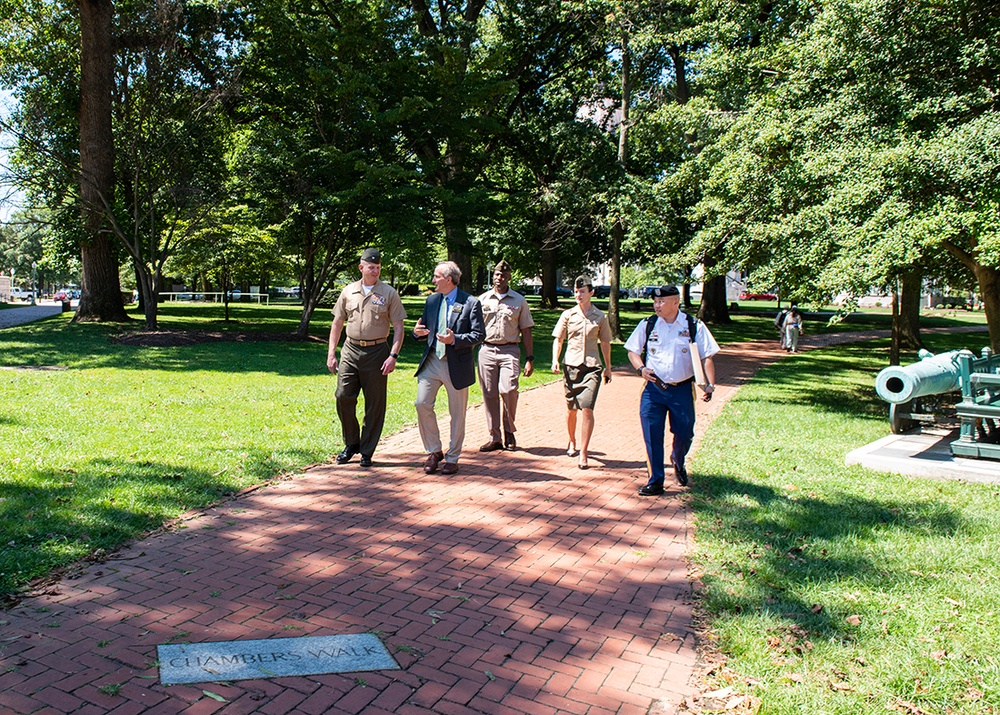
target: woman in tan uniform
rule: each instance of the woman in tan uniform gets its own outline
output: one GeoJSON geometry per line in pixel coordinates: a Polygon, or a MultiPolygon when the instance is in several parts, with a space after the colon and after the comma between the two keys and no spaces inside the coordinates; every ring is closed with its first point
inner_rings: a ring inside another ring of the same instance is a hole
{"type": "Polygon", "coordinates": [[[562,313],[553,331],[552,372],[560,372],[560,355],[565,342],[566,348],[562,369],[567,406],[567,429],[569,437],[567,455],[573,457],[576,453],[577,441],[576,437],[577,411],[583,412],[579,443],[579,469],[588,469],[588,449],[594,426],[594,409],[603,371],[604,382],[611,381],[611,331],[606,315],[591,304],[594,291],[592,280],[586,276],[579,276],[575,282],[576,306],[562,313]],[[600,364],[603,355],[603,370],[600,364]]]}

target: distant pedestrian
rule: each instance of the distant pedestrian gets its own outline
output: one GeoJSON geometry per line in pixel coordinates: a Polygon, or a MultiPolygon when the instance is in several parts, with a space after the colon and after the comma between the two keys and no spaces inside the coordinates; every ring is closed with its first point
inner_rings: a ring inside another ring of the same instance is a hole
{"type": "Polygon", "coordinates": [[[780,309],[774,320],[774,328],[779,332],[780,345],[782,349],[786,348],[785,332],[783,325],[784,319],[788,312],[788,309],[780,309]]]}
{"type": "Polygon", "coordinates": [[[480,296],[485,326],[485,340],[479,351],[479,371],[484,401],[489,440],[479,448],[482,453],[501,449],[516,450],[516,411],[518,402],[519,378],[521,372],[520,343],[523,342],[526,353],[523,371],[526,378],[533,373],[533,353],[532,330],[534,323],[528,304],[523,296],[510,288],[511,266],[503,259],[495,267],[493,273],[493,288],[480,296]]]}
{"type": "Polygon", "coordinates": [[[575,282],[576,306],[562,313],[553,331],[552,358],[552,372],[560,372],[560,356],[564,342],[566,346],[562,369],[567,407],[568,457],[576,455],[577,439],[576,432],[578,411],[582,416],[579,438],[579,453],[578,468],[589,469],[588,450],[595,423],[594,412],[602,375],[605,383],[611,381],[611,329],[606,315],[591,304],[594,289],[592,281],[588,276],[579,276],[575,282]],[[603,355],[603,370],[600,362],[603,355]]]}
{"type": "Polygon", "coordinates": [[[692,354],[700,357],[699,366],[707,382],[702,386],[704,402],[711,400],[714,390],[715,367],[713,358],[720,348],[706,326],[695,318],[680,311],[680,291],[673,285],[664,285],[653,290],[653,304],[656,315],[641,321],[625,343],[629,360],[639,375],[647,381],[640,400],[640,415],[647,454],[649,476],[647,484],[639,489],[639,496],[654,496],[664,493],[664,440],[668,417],[673,440],[671,457],[676,480],[683,486],[689,482],[685,461],[694,437],[695,415],[695,368],[692,354]]]}
{"type": "Polygon", "coordinates": [[[803,317],[794,304],[787,312],[782,321],[782,331],[784,339],[784,346],[787,351],[793,353],[797,352],[798,340],[800,335],[804,333],[803,326],[803,317]]]}
{"type": "Polygon", "coordinates": [[[459,457],[464,443],[466,414],[469,388],[475,381],[474,347],[484,341],[485,333],[482,306],[480,300],[457,288],[462,272],[456,263],[447,261],[437,264],[433,276],[436,291],[427,298],[422,316],[413,330],[414,338],[427,343],[416,373],[418,384],[416,406],[419,433],[428,456],[424,466],[425,473],[435,473],[442,462],[441,473],[449,475],[457,473],[459,457]],[[450,418],[450,441],[448,450],[444,453],[434,408],[437,394],[442,385],[447,390],[450,418]]]}
{"type": "Polygon", "coordinates": [[[387,396],[387,376],[394,371],[404,337],[405,309],[396,290],[379,280],[381,265],[380,251],[369,247],[362,254],[359,264],[362,279],[344,287],[335,305],[329,340],[327,365],[330,371],[337,374],[336,405],[346,446],[336,459],[339,464],[348,463],[355,454],[361,453],[361,467],[373,466],[373,455],[384,426],[387,396]],[[363,392],[365,400],[364,425],[359,426],[356,412],[358,397],[363,392]],[[346,326],[346,337],[339,362],[336,353],[341,334],[346,326]],[[393,345],[389,348],[388,339],[390,325],[393,331],[393,345]]]}

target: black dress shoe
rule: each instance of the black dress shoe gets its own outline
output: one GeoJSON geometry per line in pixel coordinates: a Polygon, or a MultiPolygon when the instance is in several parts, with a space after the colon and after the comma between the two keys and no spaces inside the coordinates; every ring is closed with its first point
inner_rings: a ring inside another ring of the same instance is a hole
{"type": "Polygon", "coordinates": [[[662,484],[658,484],[650,485],[648,484],[640,488],[638,492],[639,496],[657,496],[665,493],[662,484]]]}
{"type": "Polygon", "coordinates": [[[676,479],[678,483],[682,486],[688,485],[688,474],[685,468],[675,465],[674,470],[676,479]]]}
{"type": "Polygon", "coordinates": [[[354,455],[358,454],[359,450],[359,445],[347,445],[341,453],[336,458],[336,462],[339,464],[344,464],[350,461],[354,455]]]}
{"type": "Polygon", "coordinates": [[[360,461],[360,467],[369,467],[373,466],[373,461],[371,456],[362,454],[360,461]]]}
{"type": "Polygon", "coordinates": [[[480,452],[490,452],[499,450],[503,449],[503,444],[498,441],[490,441],[478,447],[480,452]]]}
{"type": "Polygon", "coordinates": [[[505,436],[505,440],[504,445],[505,449],[509,451],[514,451],[517,447],[516,439],[513,433],[507,433],[505,436]]]}

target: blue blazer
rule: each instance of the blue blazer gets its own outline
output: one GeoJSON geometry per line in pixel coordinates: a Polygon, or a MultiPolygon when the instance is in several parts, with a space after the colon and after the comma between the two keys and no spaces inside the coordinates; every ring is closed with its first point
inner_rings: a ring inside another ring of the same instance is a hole
{"type": "MultiPolygon", "coordinates": [[[[455,302],[448,314],[448,327],[454,332],[455,342],[446,346],[446,360],[453,385],[457,389],[463,389],[475,383],[476,375],[474,360],[474,347],[484,341],[486,333],[481,301],[459,288],[455,302]]],[[[427,298],[422,317],[423,325],[430,330],[430,334],[422,339],[414,335],[417,340],[426,341],[425,350],[417,369],[416,374],[420,373],[426,362],[436,341],[430,338],[438,332],[438,316],[441,302],[446,297],[442,294],[436,292],[427,298]]]]}

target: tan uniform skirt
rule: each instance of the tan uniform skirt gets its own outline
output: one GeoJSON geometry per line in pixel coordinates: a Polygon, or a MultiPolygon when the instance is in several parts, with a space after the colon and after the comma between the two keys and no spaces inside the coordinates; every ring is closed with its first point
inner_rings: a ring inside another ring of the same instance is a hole
{"type": "Polygon", "coordinates": [[[592,367],[563,365],[564,389],[568,408],[573,410],[586,409],[594,409],[601,381],[602,368],[598,366],[592,367]]]}

